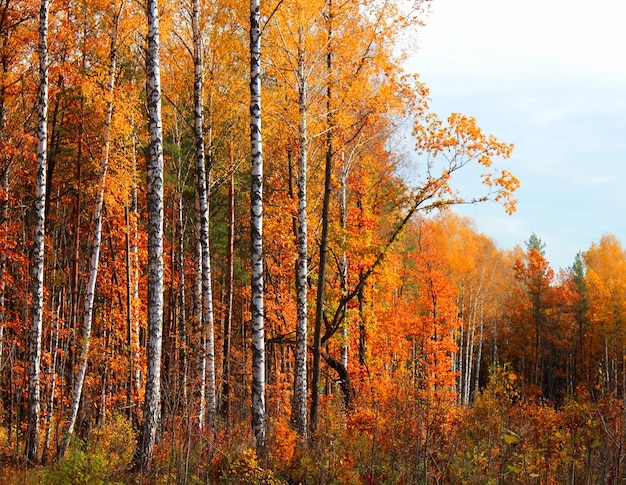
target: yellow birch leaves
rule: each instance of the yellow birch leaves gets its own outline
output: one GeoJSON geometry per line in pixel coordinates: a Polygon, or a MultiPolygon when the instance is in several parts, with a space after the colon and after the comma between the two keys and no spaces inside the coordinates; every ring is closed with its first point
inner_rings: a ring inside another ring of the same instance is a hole
{"type": "Polygon", "coordinates": [[[513,150],[513,144],[501,142],[492,134],[486,135],[478,125],[475,118],[457,113],[452,113],[445,124],[435,113],[427,113],[418,118],[415,123],[413,133],[416,139],[416,149],[419,155],[427,155],[427,174],[429,180],[437,179],[441,190],[453,197],[452,203],[469,203],[491,200],[502,203],[507,213],[514,213],[516,206],[515,192],[521,183],[509,170],[492,168],[494,158],[509,159],[513,150]],[[486,170],[480,174],[482,183],[487,189],[486,194],[475,196],[469,200],[456,194],[449,184],[452,173],[469,164],[479,164],[486,170]]]}

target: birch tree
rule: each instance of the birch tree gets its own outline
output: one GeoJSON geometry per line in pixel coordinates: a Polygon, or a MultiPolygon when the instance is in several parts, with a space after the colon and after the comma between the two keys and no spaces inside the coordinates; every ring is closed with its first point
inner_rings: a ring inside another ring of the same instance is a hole
{"type": "Polygon", "coordinates": [[[205,425],[205,414],[208,414],[210,426],[214,423],[216,409],[215,374],[214,331],[214,318],[211,277],[209,229],[208,181],[205,158],[205,147],[203,133],[204,120],[203,113],[203,40],[202,32],[200,28],[200,0],[194,0],[192,14],[193,48],[194,78],[194,128],[196,171],[196,195],[198,202],[196,218],[196,232],[200,246],[201,302],[201,321],[203,348],[201,369],[203,373],[202,380],[204,389],[201,393],[201,402],[199,420],[200,428],[205,425]],[[206,397],[206,413],[205,410],[205,395],[206,397]]]}
{"type": "Polygon", "coordinates": [[[156,440],[156,433],[160,420],[162,328],[163,324],[163,283],[164,277],[163,258],[163,132],[161,114],[161,91],[159,45],[159,23],[158,0],[148,0],[146,9],[148,24],[146,67],[147,73],[146,83],[147,105],[150,141],[147,154],[148,243],[148,295],[147,299],[148,313],[148,330],[147,367],[145,394],[143,410],[143,421],[134,457],[134,467],[140,469],[145,468],[149,463],[156,440]]]}
{"type": "Polygon", "coordinates": [[[277,42],[280,47],[273,52],[272,65],[294,92],[293,108],[283,105],[283,118],[294,132],[298,147],[297,170],[297,211],[295,232],[297,257],[296,266],[296,306],[297,310],[295,335],[296,339],[295,356],[293,416],[295,420],[295,426],[301,438],[307,439],[308,431],[307,404],[308,382],[307,360],[308,314],[308,283],[309,269],[308,265],[309,249],[307,192],[310,139],[309,132],[309,118],[315,120],[315,114],[309,114],[309,106],[315,105],[315,95],[319,90],[319,85],[316,81],[317,69],[325,53],[325,49],[315,49],[310,46],[318,43],[318,26],[323,10],[318,3],[297,4],[283,10],[284,15],[277,16],[275,23],[277,32],[277,42]],[[294,111],[297,105],[297,119],[294,111]]]}
{"type": "Polygon", "coordinates": [[[120,18],[124,7],[123,0],[119,6],[114,6],[115,10],[113,14],[113,29],[111,33],[105,115],[103,142],[103,149],[97,185],[97,191],[93,214],[94,226],[88,280],[84,304],[83,327],[78,373],[74,384],[69,419],[63,442],[59,453],[60,457],[64,456],[73,433],[79,409],[87,367],[93,317],[93,310],[100,254],[105,185],[109,161],[110,145],[110,134],[113,115],[115,81],[117,57],[117,41],[120,18]]]}
{"type": "Polygon", "coordinates": [[[33,246],[32,292],[32,322],[30,339],[29,368],[28,421],[26,440],[26,458],[32,462],[38,462],[39,440],[40,403],[40,370],[41,364],[44,274],[45,210],[46,196],[47,154],[48,90],[48,21],[50,4],[49,0],[42,0],[40,4],[38,53],[39,61],[39,82],[37,98],[37,130],[35,208],[35,224],[33,246]]]}
{"type": "Polygon", "coordinates": [[[250,126],[251,148],[251,193],[250,197],[251,211],[251,297],[252,327],[252,427],[256,442],[257,455],[264,456],[266,419],[265,400],[265,352],[264,307],[263,254],[263,161],[261,115],[261,40],[260,17],[260,0],[250,0],[250,126]]]}
{"type": "Polygon", "coordinates": [[[307,255],[308,249],[307,230],[307,157],[308,151],[307,128],[307,80],[305,74],[305,67],[304,36],[303,27],[299,25],[298,67],[297,72],[299,116],[299,141],[298,174],[297,260],[296,278],[297,300],[297,312],[295,366],[295,412],[296,426],[301,437],[306,438],[307,434],[307,310],[307,288],[308,266],[307,255]]]}

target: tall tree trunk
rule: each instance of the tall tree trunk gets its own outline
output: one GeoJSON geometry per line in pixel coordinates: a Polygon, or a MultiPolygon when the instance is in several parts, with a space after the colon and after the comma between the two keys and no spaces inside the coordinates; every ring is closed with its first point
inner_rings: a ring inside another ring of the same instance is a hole
{"type": "Polygon", "coordinates": [[[194,362],[196,367],[197,385],[197,394],[198,408],[197,412],[198,424],[200,428],[204,427],[206,412],[206,366],[207,362],[206,355],[204,351],[203,313],[203,306],[202,275],[203,271],[202,260],[202,245],[200,233],[200,216],[198,194],[196,189],[194,204],[195,202],[195,229],[194,262],[195,267],[194,282],[194,311],[193,348],[196,349],[194,362]]]}
{"type": "MultiPolygon", "coordinates": [[[[348,168],[346,164],[344,155],[342,154],[341,162],[339,199],[340,211],[340,221],[342,237],[342,244],[339,263],[339,270],[342,294],[347,293],[347,277],[348,273],[346,247],[347,213],[347,180],[348,168]]],[[[341,361],[347,372],[348,367],[349,345],[349,321],[342,322],[340,331],[341,341],[341,361]]]]}
{"type": "Polygon", "coordinates": [[[266,415],[265,402],[265,352],[264,307],[263,252],[263,165],[261,115],[261,57],[260,0],[250,0],[250,125],[251,147],[251,221],[250,225],[251,237],[251,266],[252,360],[252,427],[256,442],[257,455],[263,457],[265,452],[266,415]]]}
{"type": "MultiPolygon", "coordinates": [[[[215,376],[214,331],[214,319],[211,276],[209,234],[208,178],[206,167],[205,158],[203,102],[203,38],[199,23],[200,13],[200,0],[194,0],[192,16],[194,76],[194,127],[196,170],[196,189],[198,202],[197,213],[198,236],[201,246],[202,311],[202,319],[203,349],[202,358],[205,362],[201,367],[206,369],[206,403],[209,425],[214,425],[216,409],[215,376]]],[[[199,417],[200,428],[204,426],[205,422],[204,409],[199,417]]]]}
{"type": "Polygon", "coordinates": [[[298,432],[302,438],[306,439],[308,430],[307,423],[307,281],[308,273],[307,254],[308,250],[307,233],[307,153],[308,146],[307,131],[307,84],[304,71],[304,41],[302,28],[300,28],[300,40],[298,50],[298,78],[299,100],[299,146],[298,169],[298,206],[297,261],[296,287],[297,295],[297,316],[295,362],[295,397],[294,401],[296,426],[298,432]]]}
{"type": "Polygon", "coordinates": [[[457,375],[457,404],[463,404],[464,388],[464,380],[466,376],[463,367],[464,361],[463,357],[465,353],[466,341],[466,334],[465,329],[467,318],[465,306],[465,284],[462,282],[458,302],[460,323],[457,341],[458,347],[457,351],[454,355],[453,366],[453,370],[457,375]]]}
{"type": "Polygon", "coordinates": [[[56,310],[55,319],[55,326],[51,338],[51,346],[50,353],[51,357],[50,374],[50,386],[47,409],[45,420],[45,434],[44,445],[42,453],[42,464],[47,465],[52,429],[52,422],[54,410],[57,365],[58,357],[59,331],[60,311],[63,294],[60,295],[56,310]]]}
{"type": "Polygon", "coordinates": [[[232,157],[232,146],[231,149],[231,169],[229,189],[228,222],[227,250],[226,259],[226,308],[224,320],[223,341],[223,360],[222,383],[222,413],[224,418],[227,431],[230,425],[231,405],[230,364],[230,351],[233,307],[234,283],[234,268],[233,264],[234,244],[235,202],[234,185],[234,169],[232,157]]]}
{"type": "Polygon", "coordinates": [[[119,22],[124,4],[123,1],[114,14],[113,29],[111,36],[107,94],[103,142],[103,151],[97,187],[97,191],[93,215],[94,228],[91,252],[89,277],[85,296],[82,338],[80,342],[80,352],[78,373],[74,385],[67,429],[58,456],[63,457],[71,440],[79,410],[85,376],[87,368],[93,318],[93,310],[97,277],[98,273],[102,228],[102,215],[104,203],[104,194],[109,160],[110,144],[110,132],[112,121],[114,101],[114,94],[116,67],[116,53],[119,22]]]}
{"type": "Polygon", "coordinates": [[[70,293],[69,336],[67,344],[68,356],[64,359],[68,364],[69,372],[66,380],[68,387],[72,386],[74,377],[73,372],[76,356],[76,330],[78,326],[79,304],[79,284],[78,280],[80,252],[81,224],[80,220],[81,208],[82,174],[82,135],[79,135],[75,171],[75,192],[74,203],[73,226],[72,255],[70,281],[70,293]]]}
{"type": "Polygon", "coordinates": [[[180,310],[177,316],[176,327],[176,333],[177,337],[176,346],[177,357],[182,374],[179,388],[182,392],[183,401],[187,407],[188,367],[188,344],[186,328],[186,323],[187,319],[185,302],[186,302],[185,251],[185,245],[184,216],[183,206],[184,200],[181,186],[178,198],[178,223],[180,228],[178,240],[178,249],[179,285],[179,295],[178,295],[180,310]]]}
{"type": "Polygon", "coordinates": [[[26,441],[26,459],[37,464],[39,451],[40,389],[40,376],[42,341],[42,324],[43,310],[45,215],[46,193],[47,156],[48,84],[48,32],[49,0],[41,0],[39,19],[39,83],[37,101],[37,161],[35,203],[35,222],[33,248],[32,290],[33,297],[29,357],[30,364],[29,369],[28,422],[26,441]]]}
{"type": "Polygon", "coordinates": [[[483,342],[484,326],[484,317],[481,309],[480,323],[479,332],[479,337],[478,348],[475,365],[474,384],[474,393],[478,392],[480,384],[480,374],[482,355],[483,342]]]}
{"type": "MultiPolygon", "coordinates": [[[[10,164],[11,160],[7,153],[5,145],[6,141],[5,129],[6,121],[6,87],[3,81],[0,85],[0,189],[0,234],[6,233],[7,229],[9,193],[10,164]]],[[[5,315],[5,293],[6,289],[5,272],[7,265],[7,256],[3,251],[0,255],[0,369],[3,369],[4,359],[4,333],[6,316],[5,315]]],[[[7,56],[3,56],[2,61],[2,65],[3,79],[8,70],[7,56]]],[[[3,37],[2,51],[6,49],[6,37],[3,37]]]]}
{"type": "Polygon", "coordinates": [[[333,33],[332,26],[332,0],[328,0],[328,50],[326,58],[327,76],[328,76],[326,94],[326,119],[327,123],[324,185],[323,202],[321,218],[322,228],[319,253],[319,264],[314,327],[313,354],[313,370],[311,390],[312,394],[311,405],[311,432],[314,433],[317,427],[319,411],[319,383],[321,375],[321,339],[324,308],[326,273],[330,201],[332,177],[333,153],[333,135],[332,131],[334,123],[332,113],[332,58],[331,41],[333,33]]]}
{"type": "Polygon", "coordinates": [[[357,295],[358,300],[359,322],[359,362],[361,366],[366,366],[366,356],[367,352],[366,343],[367,331],[365,321],[364,302],[363,287],[361,287],[357,295]]]}
{"type": "Polygon", "coordinates": [[[125,223],[126,227],[125,234],[125,243],[126,287],[126,314],[127,346],[128,352],[127,356],[129,365],[129,371],[127,387],[127,400],[126,404],[127,412],[127,416],[130,421],[132,417],[133,387],[133,375],[134,371],[133,352],[133,309],[132,286],[132,264],[131,253],[130,230],[130,220],[129,207],[126,205],[124,209],[125,223]]]}
{"type": "Polygon", "coordinates": [[[159,25],[158,0],[148,0],[147,5],[148,32],[147,68],[146,88],[150,142],[147,157],[148,242],[148,283],[147,312],[148,335],[147,356],[147,369],[143,415],[143,421],[134,457],[134,468],[143,470],[149,464],[156,441],[157,430],[160,422],[162,335],[163,319],[163,283],[164,279],[163,258],[163,136],[161,114],[161,98],[159,44],[159,25]]]}
{"type": "MultiPolygon", "coordinates": [[[[7,229],[8,211],[9,171],[9,161],[5,158],[0,163],[0,234],[6,233],[7,229]]],[[[5,300],[6,284],[5,273],[7,265],[7,258],[3,251],[0,255],[0,369],[4,369],[4,333],[6,316],[5,315],[5,300]]],[[[0,151],[2,148],[2,143],[1,139],[2,135],[4,111],[0,105],[0,151]]]]}
{"type": "MultiPolygon", "coordinates": [[[[125,233],[126,257],[126,308],[127,338],[129,370],[128,380],[127,399],[128,418],[132,420],[138,414],[134,410],[133,401],[139,390],[140,384],[139,353],[139,321],[135,303],[138,297],[138,259],[137,236],[137,214],[136,165],[135,134],[133,129],[131,140],[132,185],[130,201],[125,207],[125,219],[126,229],[125,233]]],[[[134,121],[131,117],[131,125],[134,129],[134,121]]]]}

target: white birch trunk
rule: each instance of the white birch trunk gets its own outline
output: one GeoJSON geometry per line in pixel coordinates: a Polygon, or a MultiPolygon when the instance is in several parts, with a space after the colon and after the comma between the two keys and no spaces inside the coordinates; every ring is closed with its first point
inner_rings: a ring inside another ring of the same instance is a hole
{"type": "Polygon", "coordinates": [[[306,438],[307,434],[307,278],[308,274],[307,253],[307,149],[307,100],[306,83],[304,70],[303,33],[301,28],[298,58],[299,117],[300,115],[299,130],[298,186],[298,216],[296,286],[297,296],[297,315],[295,361],[295,384],[294,413],[297,431],[301,437],[306,438]]]}
{"type": "MultiPolygon", "coordinates": [[[[195,266],[194,281],[194,320],[195,326],[193,334],[194,349],[200,348],[204,349],[203,320],[203,309],[202,274],[203,270],[202,261],[202,246],[200,232],[200,225],[198,193],[196,189],[195,200],[195,234],[196,238],[194,248],[194,262],[195,266]]],[[[197,377],[199,378],[198,397],[198,427],[203,428],[205,423],[206,411],[206,355],[203,350],[196,355],[197,377]]]]}
{"type": "MultiPolygon", "coordinates": [[[[203,240],[202,247],[202,270],[203,322],[204,339],[203,340],[203,353],[206,364],[206,404],[208,416],[208,425],[214,426],[217,406],[216,399],[215,345],[214,338],[214,313],[211,274],[209,236],[209,228],[208,219],[209,211],[207,202],[205,215],[202,219],[207,222],[203,223],[202,236],[203,240]]],[[[208,193],[206,198],[208,202],[208,193]]]]}
{"type": "Polygon", "coordinates": [[[30,362],[29,371],[28,421],[26,440],[26,459],[34,463],[38,463],[39,445],[40,398],[40,375],[42,344],[42,328],[43,306],[45,218],[47,155],[48,83],[48,20],[50,4],[48,0],[42,0],[40,4],[39,23],[39,83],[37,99],[37,163],[35,197],[35,220],[33,250],[32,290],[33,294],[32,311],[32,322],[30,338],[29,358],[30,362]]]}
{"type": "MultiPolygon", "coordinates": [[[[55,394],[56,384],[56,378],[58,355],[59,333],[60,310],[61,304],[60,302],[56,305],[55,324],[53,333],[51,336],[51,344],[50,353],[52,361],[50,367],[50,387],[47,406],[47,410],[44,427],[45,431],[44,445],[42,453],[42,464],[46,466],[48,459],[48,454],[50,445],[52,428],[52,422],[54,411],[55,394]]],[[[63,297],[61,296],[59,300],[63,297]]]]}
{"type": "Polygon", "coordinates": [[[183,395],[183,400],[187,405],[188,367],[188,342],[186,332],[186,323],[187,319],[186,308],[186,288],[185,265],[184,215],[183,206],[183,196],[181,187],[181,191],[178,196],[178,223],[180,228],[178,242],[178,265],[180,273],[179,276],[179,297],[180,311],[177,317],[177,341],[176,350],[179,354],[179,364],[182,369],[182,381],[180,385],[183,395]]]}
{"type": "Polygon", "coordinates": [[[468,338],[466,359],[465,366],[466,377],[465,381],[464,402],[466,405],[470,402],[471,386],[473,378],[473,367],[474,351],[476,327],[476,304],[475,300],[471,306],[471,312],[468,333],[468,338]]]}
{"type": "Polygon", "coordinates": [[[256,442],[257,455],[264,456],[265,452],[266,416],[265,401],[265,352],[264,307],[263,252],[263,167],[261,113],[261,61],[260,0],[250,0],[250,125],[251,147],[251,264],[252,362],[252,427],[256,442]]]}
{"type": "Polygon", "coordinates": [[[457,373],[458,376],[456,380],[457,386],[457,404],[463,404],[464,388],[464,382],[465,374],[463,368],[463,357],[465,350],[465,328],[467,319],[465,307],[465,283],[462,282],[459,298],[459,313],[461,320],[461,324],[459,327],[458,342],[458,351],[454,354],[453,365],[453,372],[457,373]]]}
{"type": "Polygon", "coordinates": [[[116,61],[116,49],[119,21],[124,4],[122,2],[114,17],[111,40],[107,92],[107,98],[103,139],[103,150],[93,215],[94,225],[91,253],[89,277],[86,290],[84,306],[82,339],[80,341],[79,369],[74,384],[67,429],[58,456],[63,457],[71,440],[79,410],[85,376],[87,368],[93,318],[93,310],[97,277],[98,273],[102,228],[102,215],[104,203],[104,193],[109,160],[110,146],[110,132],[113,114],[116,61]]]}
{"type": "Polygon", "coordinates": [[[161,91],[159,45],[159,25],[158,0],[148,0],[147,5],[148,33],[147,37],[148,45],[146,62],[147,66],[146,92],[150,142],[148,150],[147,163],[148,238],[148,279],[147,320],[148,326],[147,369],[145,395],[143,410],[143,423],[140,433],[134,458],[135,468],[143,469],[148,465],[156,442],[156,435],[160,420],[162,331],[163,321],[163,284],[164,280],[163,257],[163,135],[161,113],[161,91]]]}
{"type": "Polygon", "coordinates": [[[129,206],[125,206],[126,242],[126,268],[127,330],[129,373],[127,396],[128,413],[129,419],[133,417],[133,400],[139,391],[141,377],[139,363],[139,324],[138,309],[135,303],[138,299],[139,273],[138,248],[137,210],[138,206],[136,186],[136,142],[134,128],[134,119],[130,118],[133,129],[130,147],[130,157],[132,169],[132,186],[129,206]]]}
{"type": "Polygon", "coordinates": [[[484,316],[481,309],[478,348],[475,364],[474,383],[474,393],[478,392],[480,383],[480,372],[482,356],[483,339],[484,329],[484,316]]]}
{"type": "MultiPolygon", "coordinates": [[[[202,323],[203,337],[203,352],[202,359],[205,361],[201,367],[206,369],[206,381],[205,390],[201,399],[206,395],[206,405],[209,425],[214,425],[216,409],[214,333],[214,320],[210,257],[209,230],[208,179],[205,158],[203,103],[203,39],[199,21],[200,11],[200,0],[194,0],[192,16],[194,74],[194,126],[196,169],[196,189],[198,201],[197,213],[198,235],[201,246],[202,323]]],[[[202,408],[199,420],[200,427],[205,426],[205,412],[202,408]]]]}

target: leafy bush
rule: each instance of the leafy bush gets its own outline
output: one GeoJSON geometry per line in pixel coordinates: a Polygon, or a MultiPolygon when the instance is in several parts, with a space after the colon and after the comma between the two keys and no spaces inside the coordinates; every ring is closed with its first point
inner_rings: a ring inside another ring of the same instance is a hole
{"type": "Polygon", "coordinates": [[[226,483],[231,483],[255,485],[279,485],[283,482],[275,478],[273,473],[269,470],[265,470],[259,465],[256,453],[253,449],[249,448],[243,452],[242,456],[234,461],[228,468],[222,477],[222,481],[226,483]]]}
{"type": "Polygon", "coordinates": [[[89,442],[85,442],[79,439],[74,439],[64,458],[58,462],[42,471],[42,483],[50,485],[114,485],[113,477],[124,470],[131,460],[133,455],[135,439],[131,424],[121,415],[107,416],[103,424],[96,428],[89,442]]]}
{"type": "Polygon", "coordinates": [[[108,482],[109,468],[106,462],[104,453],[92,451],[88,452],[84,449],[86,443],[76,440],[66,454],[64,458],[57,463],[42,472],[43,483],[49,485],[108,485],[113,482],[108,482]]]}

